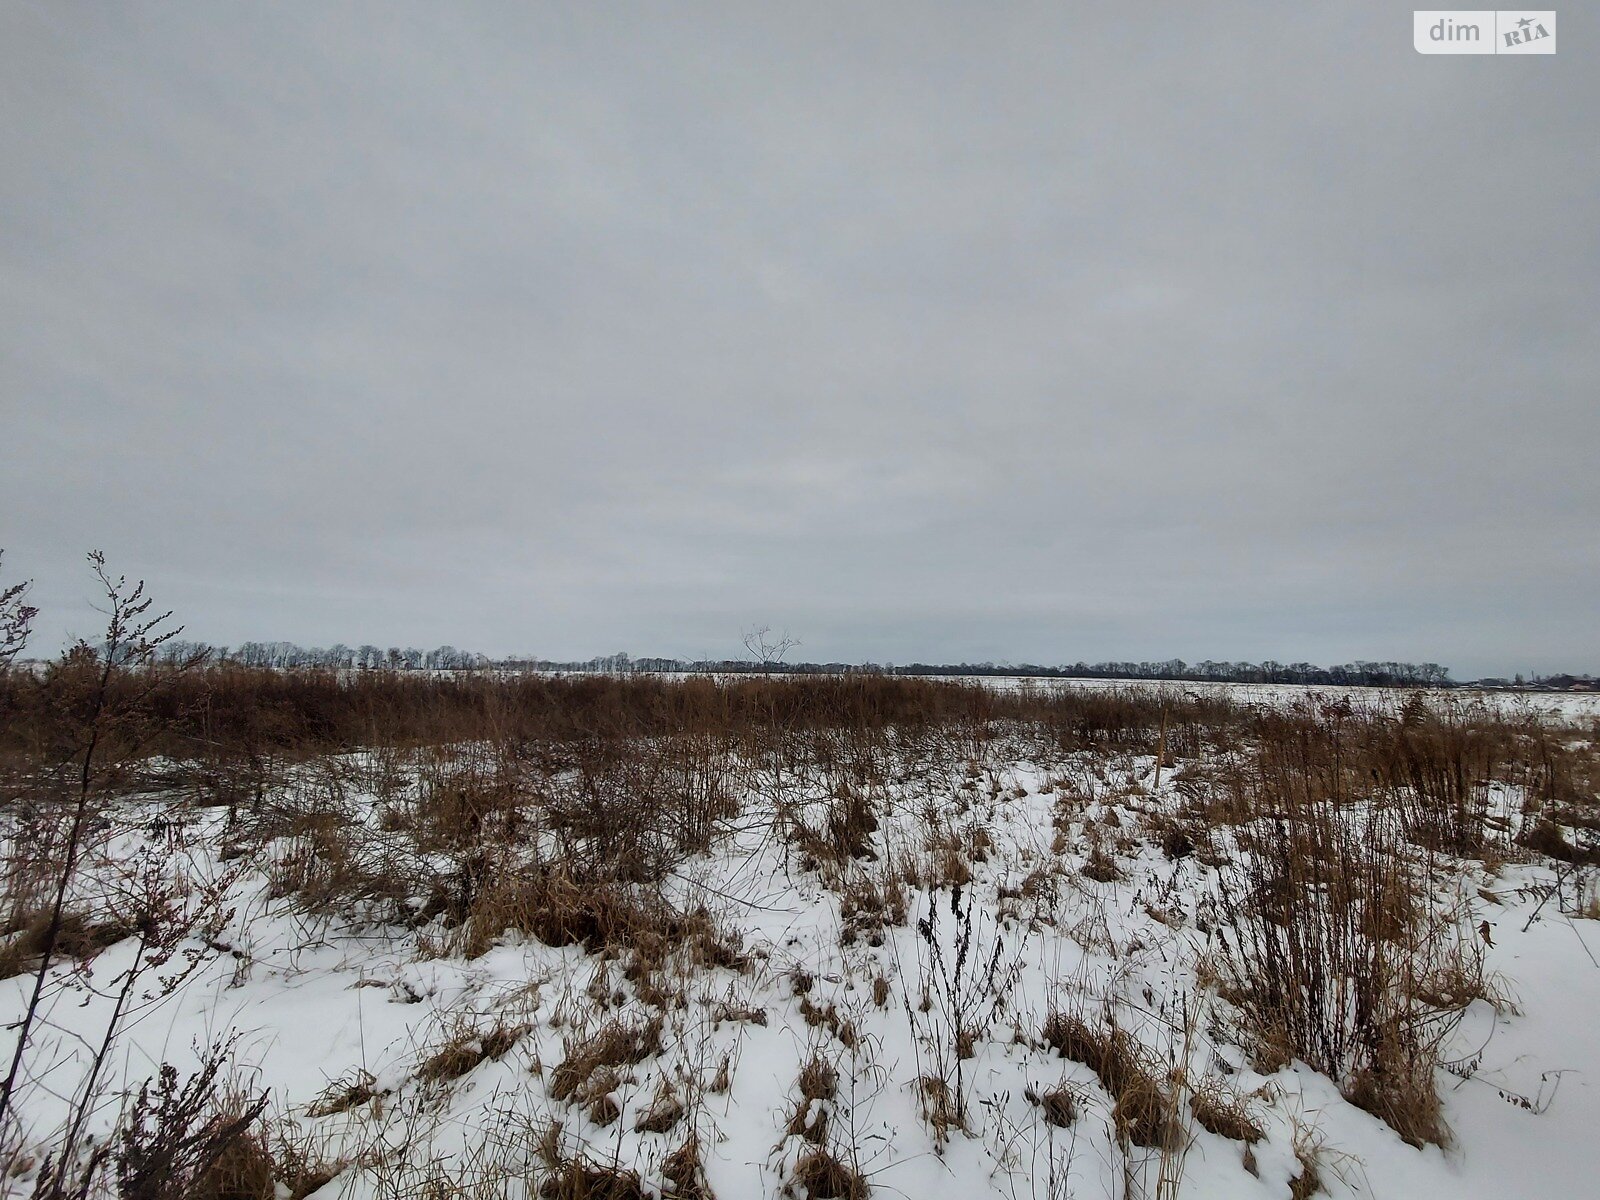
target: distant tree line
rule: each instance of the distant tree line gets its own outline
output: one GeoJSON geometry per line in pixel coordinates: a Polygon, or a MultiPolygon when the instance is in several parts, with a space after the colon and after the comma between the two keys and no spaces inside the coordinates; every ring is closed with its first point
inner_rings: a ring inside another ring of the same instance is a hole
{"type": "Polygon", "coordinates": [[[1284,664],[1269,660],[1258,663],[1242,661],[1202,661],[1189,664],[1179,658],[1159,661],[1078,663],[1059,666],[1028,664],[962,664],[952,667],[916,663],[894,669],[903,673],[1004,674],[1070,678],[1173,680],[1215,682],[1424,687],[1451,686],[1449,668],[1436,663],[1376,662],[1361,661],[1328,667],[1303,662],[1284,664]]]}
{"type": "Polygon", "coordinates": [[[357,647],[338,644],[328,647],[303,647],[287,641],[260,642],[248,641],[236,647],[212,646],[186,641],[173,641],[163,647],[163,659],[178,662],[202,652],[214,661],[235,663],[247,666],[283,669],[304,668],[420,670],[465,670],[491,666],[491,661],[486,656],[461,650],[448,645],[429,650],[396,647],[382,648],[370,644],[357,647]]]}
{"type": "Polygon", "coordinates": [[[1205,661],[1190,664],[1178,659],[1149,662],[1098,662],[1054,666],[1028,663],[924,663],[759,662],[752,660],[682,660],[670,658],[634,658],[622,653],[580,661],[558,661],[536,658],[511,658],[495,661],[494,666],[512,669],[626,672],[749,672],[824,673],[869,672],[908,675],[987,676],[1031,676],[1055,678],[1122,679],[1325,685],[1432,687],[1452,686],[1449,669],[1437,663],[1371,662],[1364,661],[1328,667],[1305,663],[1205,661]]]}
{"type": "MultiPolygon", "coordinates": [[[[1463,687],[1442,664],[1364,661],[1326,667],[1305,663],[1185,660],[1081,662],[1059,665],[1002,662],[908,663],[785,662],[777,659],[687,660],[663,657],[633,657],[623,652],[580,660],[557,660],[520,655],[495,658],[445,645],[432,649],[362,646],[303,647],[289,641],[247,642],[231,648],[175,639],[160,647],[159,660],[179,663],[200,655],[216,662],[280,669],[306,668],[445,671],[491,669],[517,671],[628,673],[763,673],[830,674],[865,673],[917,676],[1016,676],[1050,678],[1156,680],[1326,686],[1422,687],[1463,687]]],[[[1478,686],[1543,690],[1600,690],[1600,681],[1590,674],[1556,674],[1477,679],[1478,686]]]]}

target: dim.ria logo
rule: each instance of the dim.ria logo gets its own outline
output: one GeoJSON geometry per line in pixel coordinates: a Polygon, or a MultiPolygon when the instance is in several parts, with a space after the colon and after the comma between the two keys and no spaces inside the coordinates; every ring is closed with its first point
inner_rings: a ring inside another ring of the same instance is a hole
{"type": "Polygon", "coordinates": [[[1554,54],[1556,45],[1556,13],[1551,10],[1416,10],[1414,14],[1414,44],[1417,52],[1427,54],[1554,54]]]}

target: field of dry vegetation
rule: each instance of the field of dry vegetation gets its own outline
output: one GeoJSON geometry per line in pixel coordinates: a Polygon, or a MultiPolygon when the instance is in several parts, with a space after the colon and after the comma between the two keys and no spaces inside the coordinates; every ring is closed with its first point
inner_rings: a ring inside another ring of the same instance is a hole
{"type": "Polygon", "coordinates": [[[707,1197],[921,1195],[1083,1196],[1472,1194],[1476,1129],[1509,1129],[1510,1153],[1540,1152],[1540,1122],[1596,1116],[1549,1041],[1517,1041],[1563,1019],[1536,974],[1592,971],[1600,837],[1600,731],[1442,694],[1315,695],[1267,708],[1177,689],[1009,689],[881,676],[712,678],[293,672],[153,662],[160,629],[114,579],[111,638],[44,666],[0,671],[1,1171],[9,1194],[138,1198],[707,1197]]]}

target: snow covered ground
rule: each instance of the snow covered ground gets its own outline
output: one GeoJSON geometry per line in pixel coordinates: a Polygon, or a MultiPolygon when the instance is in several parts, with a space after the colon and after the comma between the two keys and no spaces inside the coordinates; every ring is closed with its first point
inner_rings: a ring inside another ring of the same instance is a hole
{"type": "MultiPolygon", "coordinates": [[[[1594,1192],[1593,1134],[1600,1125],[1600,922],[1573,913],[1595,900],[1592,879],[1558,895],[1551,861],[1431,860],[1426,901],[1480,951],[1506,1002],[1473,999],[1448,1037],[1437,1078],[1451,1144],[1415,1148],[1298,1060],[1259,1071],[1215,982],[1221,923],[1215,901],[1234,835],[1220,829],[1214,854],[1163,844],[1162,831],[1212,777],[1182,761],[1159,777],[1153,756],[1082,750],[1040,763],[1002,736],[956,756],[912,757],[867,788],[874,820],[858,853],[822,858],[807,846],[839,801],[838,778],[756,772],[705,850],[671,866],[662,888],[676,912],[705,914],[728,953],[714,953],[681,930],[649,956],[504,933],[471,958],[437,918],[409,927],[307,899],[304,832],[280,836],[250,853],[226,810],[143,800],[107,867],[132,862],[138,845],[180,846],[194,885],[220,880],[228,914],[192,950],[195,974],[165,997],[156,981],[185,962],[181,954],[145,978],[137,1013],[117,1041],[106,1089],[113,1099],[169,1062],[188,1073],[208,1046],[230,1037],[241,1087],[270,1092],[269,1126],[328,1176],[317,1198],[421,1195],[428,1178],[489,1195],[533,1195],[555,1161],[636,1173],[645,1194],[695,1194],[672,1154],[693,1144],[710,1194],[725,1197],[833,1194],[855,1177],[875,1195],[1284,1197],[1304,1194],[1314,1178],[1330,1196],[1579,1196],[1594,1192]],[[1181,1136],[1135,1145],[1104,1072],[1061,1051],[1050,1021],[1065,1015],[1130,1035],[1181,1136]]],[[[35,1131],[55,1129],[81,1064],[112,1003],[103,993],[140,947],[129,937],[99,955],[87,976],[57,966],[49,1039],[62,1065],[18,1103],[35,1131]]],[[[322,803],[375,844],[395,846],[393,780],[379,788],[371,758],[354,756],[307,768],[284,794],[303,806],[318,779],[341,779],[322,803]]],[[[0,1011],[8,1022],[22,1011],[29,978],[0,982],[0,1011]]],[[[430,864],[426,852],[395,849],[395,864],[430,864]]],[[[108,1135],[115,1104],[96,1114],[96,1133],[108,1135]]],[[[1286,689],[1258,689],[1251,698],[1279,702],[1286,689]]]]}
{"type": "MultiPolygon", "coordinates": [[[[1073,690],[1093,692],[1133,691],[1141,694],[1217,696],[1244,705],[1265,708],[1281,708],[1325,698],[1343,698],[1355,705],[1388,710],[1398,707],[1412,692],[1404,688],[1128,679],[1062,678],[1018,675],[916,676],[958,684],[981,685],[998,689],[1073,690]]],[[[1424,691],[1430,705],[1446,711],[1491,713],[1509,719],[1531,718],[1560,724],[1600,719],[1600,692],[1524,691],[1505,689],[1455,688],[1424,691]]],[[[663,677],[681,679],[694,676],[669,673],[663,677]]]]}
{"type": "MultiPolygon", "coordinates": [[[[1360,706],[1391,708],[1403,702],[1409,691],[1402,688],[1342,687],[1312,685],[1122,679],[1072,679],[998,675],[938,677],[956,682],[978,682],[998,688],[1070,689],[1101,692],[1127,689],[1146,693],[1182,695],[1186,693],[1227,698],[1241,704],[1262,707],[1285,707],[1317,698],[1343,697],[1360,706]]],[[[1556,722],[1579,722],[1600,717],[1600,692],[1545,692],[1462,688],[1425,692],[1431,706],[1466,711],[1477,709],[1514,719],[1524,716],[1556,722]]]]}

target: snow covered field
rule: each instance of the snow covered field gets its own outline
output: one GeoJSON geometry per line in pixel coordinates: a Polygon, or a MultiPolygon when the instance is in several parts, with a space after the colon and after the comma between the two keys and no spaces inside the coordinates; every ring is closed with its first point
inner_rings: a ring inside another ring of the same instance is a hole
{"type": "MultiPolygon", "coordinates": [[[[1249,707],[1280,708],[1323,698],[1343,698],[1358,706],[1381,709],[1396,707],[1410,693],[1402,688],[1126,679],[1060,678],[1017,675],[915,677],[958,684],[977,685],[1003,690],[1110,692],[1129,691],[1147,695],[1180,697],[1186,694],[1215,697],[1249,707]]],[[[1480,712],[1510,719],[1529,717],[1560,723],[1600,719],[1600,693],[1527,691],[1461,688],[1426,692],[1430,704],[1437,709],[1466,713],[1480,712]]],[[[668,678],[683,679],[695,676],[672,674],[668,678]]]]}
{"type": "MultiPolygon", "coordinates": [[[[31,1137],[6,1186],[31,1190],[121,993],[124,1013],[78,1153],[117,1144],[112,1130],[138,1084],[171,1062],[181,1081],[226,1043],[234,1104],[265,1093],[256,1174],[217,1194],[337,1197],[714,1195],[1358,1197],[1584,1195],[1592,1191],[1592,1131],[1600,1125],[1600,943],[1595,870],[1528,849],[1539,785],[1520,765],[1470,788],[1476,844],[1465,854],[1394,835],[1391,883],[1416,907],[1394,939],[1428,963],[1427,986],[1383,996],[1437,1035],[1425,1073],[1439,1097],[1443,1144],[1410,1144],[1295,1053],[1269,1054],[1247,1014],[1246,944],[1276,802],[1241,813],[1241,797],[1261,795],[1252,752],[1174,722],[1163,769],[1137,739],[1068,746],[1010,722],[961,729],[807,734],[750,751],[702,744],[634,766],[501,743],[327,756],[288,767],[259,801],[227,809],[163,788],[163,765],[108,812],[74,902],[112,921],[158,893],[190,922],[170,947],[129,928],[82,963],[52,966],[30,1074],[14,1104],[31,1137]],[[645,794],[666,797],[648,821],[622,822],[608,805],[645,794]]],[[[1380,801],[1353,795],[1292,819],[1376,820],[1380,801]]],[[[1401,721],[1402,696],[1355,697],[1372,731],[1401,721]]],[[[0,984],[5,1021],[23,1013],[34,977],[26,969],[0,984]]],[[[1230,701],[1286,707],[1304,690],[1226,688],[1230,701]]],[[[1562,717],[1593,716],[1593,696],[1550,699],[1562,717]]],[[[1581,765],[1595,750],[1576,729],[1554,740],[1581,765]]],[[[1455,692],[1428,698],[1438,706],[1477,703],[1455,692]]]]}
{"type": "MultiPolygon", "coordinates": [[[[1364,687],[1336,687],[1311,685],[1121,679],[1076,679],[997,675],[936,677],[953,682],[975,682],[1001,689],[1068,689],[1093,692],[1135,691],[1147,694],[1180,696],[1184,694],[1213,696],[1246,706],[1280,708],[1316,699],[1342,697],[1359,706],[1383,708],[1396,706],[1408,694],[1405,689],[1364,687]]],[[[1526,715],[1557,722],[1577,722],[1600,717],[1600,693],[1515,691],[1466,688],[1428,692],[1429,703],[1436,708],[1468,712],[1476,710],[1513,719],[1526,715]]]]}

